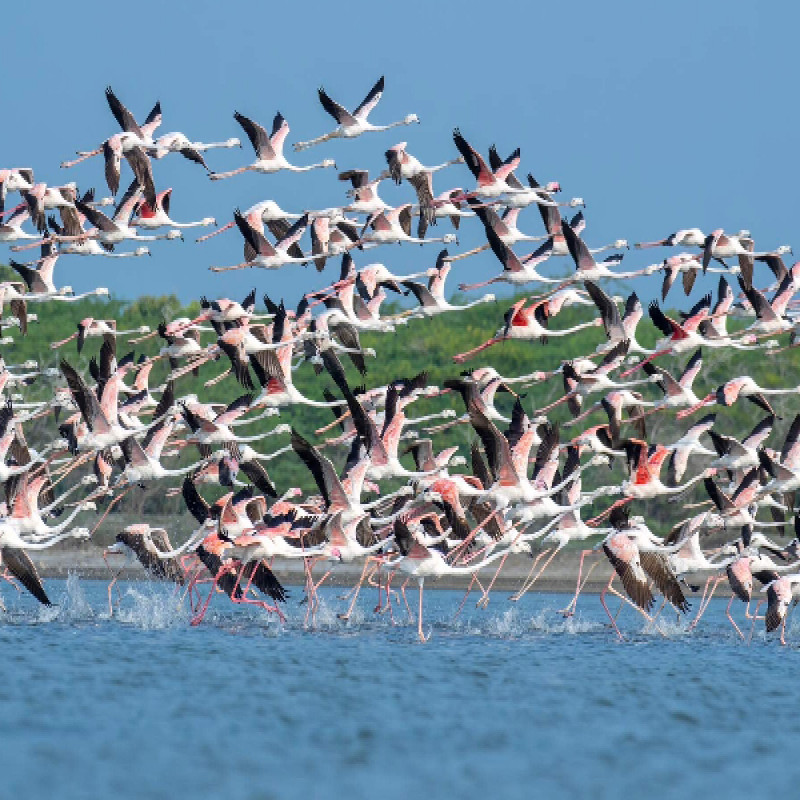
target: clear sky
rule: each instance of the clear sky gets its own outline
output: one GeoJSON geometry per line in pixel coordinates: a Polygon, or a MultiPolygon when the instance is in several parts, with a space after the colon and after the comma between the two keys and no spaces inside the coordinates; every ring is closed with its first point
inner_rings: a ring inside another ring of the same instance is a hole
{"type": "MultiPolygon", "coordinates": [[[[108,84],[140,120],[159,99],[165,119],[159,133],[176,130],[203,141],[245,136],[232,117],[236,109],[268,126],[279,109],[291,125],[287,152],[300,165],[332,156],[341,168],[384,169],[384,149],[404,139],[423,163],[438,163],[457,155],[450,135],[455,126],[483,153],[494,142],[503,155],[521,146],[520,178],[530,171],[541,181],[560,180],[566,198],[577,195],[587,199],[585,240],[593,247],[623,236],[631,241],[658,238],[682,227],[751,229],[759,250],[794,241],[796,214],[798,108],[794,90],[798,10],[792,3],[697,2],[439,3],[277,3],[198,0],[125,7],[106,2],[13,4],[3,9],[4,124],[0,130],[0,166],[34,166],[37,179],[53,184],[72,179],[105,193],[100,157],[66,172],[57,166],[77,150],[92,148],[118,129],[102,94],[108,84]],[[334,126],[315,96],[320,84],[345,106],[354,107],[381,73],[386,75],[385,95],[370,120],[378,125],[417,112],[423,124],[345,141],[334,141],[295,155],[290,142],[320,135],[334,126]]],[[[199,246],[190,230],[186,242],[154,243],[152,258],[121,260],[63,257],[56,278],[78,290],[104,284],[121,297],[171,292],[186,300],[205,294],[238,297],[254,285],[294,304],[305,289],[323,284],[311,266],[214,276],[207,266],[241,261],[242,239],[233,231],[199,246]]],[[[157,188],[174,187],[172,217],[182,221],[209,215],[228,222],[234,210],[271,197],[289,211],[341,204],[345,188],[331,170],[295,175],[244,175],[212,184],[200,167],[173,155],[154,164],[157,188]]],[[[379,259],[395,270],[430,266],[439,250],[436,245],[385,248],[355,257],[358,266],[379,259]]],[[[500,266],[490,253],[458,265],[451,283],[491,276],[500,266]]],[[[211,169],[228,170],[253,160],[247,141],[244,150],[213,150],[206,156],[211,169]]],[[[456,166],[434,176],[435,191],[474,184],[466,167],[456,166]]],[[[381,195],[392,204],[414,199],[412,189],[383,183],[381,195]]],[[[662,251],[629,253],[622,267],[630,269],[650,263],[662,251]]],[[[541,234],[539,214],[531,208],[520,216],[520,229],[541,234]]],[[[473,224],[461,236],[461,250],[480,243],[480,226],[473,224]]],[[[450,231],[443,221],[429,235],[450,231]]],[[[131,176],[123,165],[123,189],[131,176]]]]}

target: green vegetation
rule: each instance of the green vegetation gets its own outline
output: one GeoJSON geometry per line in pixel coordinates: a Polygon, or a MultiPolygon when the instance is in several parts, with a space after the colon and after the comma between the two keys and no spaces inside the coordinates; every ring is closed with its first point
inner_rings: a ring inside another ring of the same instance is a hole
{"type": "MultiPolygon", "coordinates": [[[[427,370],[435,386],[467,367],[491,364],[503,375],[511,376],[556,368],[561,361],[592,353],[603,338],[602,328],[591,329],[562,338],[552,337],[546,346],[538,342],[507,342],[496,345],[461,367],[451,357],[488,339],[502,323],[504,310],[513,302],[511,298],[462,312],[409,322],[390,334],[362,334],[362,345],[376,349],[378,359],[368,359],[368,373],[365,380],[346,362],[351,385],[377,386],[427,370]]],[[[11,364],[35,358],[42,366],[57,367],[60,354],[83,370],[99,348],[99,339],[89,339],[80,358],[73,343],[56,352],[49,344],[74,332],[77,322],[85,317],[116,318],[120,329],[132,329],[145,324],[154,330],[162,319],[196,315],[199,306],[182,307],[174,297],[143,297],[130,304],[114,299],[30,305],[40,316],[24,338],[15,332],[16,344],[4,354],[11,364]]],[[[797,385],[799,351],[791,350],[775,357],[763,351],[705,350],[705,366],[694,387],[699,398],[736,374],[750,374],[764,387],[797,385]]],[[[166,498],[163,485],[133,492],[120,504],[122,512],[175,515],[175,526],[185,530],[180,497],[166,498]]],[[[202,367],[199,379],[188,375],[177,383],[178,396],[193,392],[208,400],[228,402],[244,392],[231,377],[207,390],[202,383],[227,368],[227,359],[202,367]]],[[[763,413],[746,400],[729,409],[714,408],[718,413],[717,427],[721,432],[743,436],[763,417],[763,413]]],[[[290,453],[269,463],[269,471],[280,492],[292,485],[315,491],[306,468],[290,453]]],[[[318,444],[326,437],[314,437],[314,430],[333,421],[329,410],[303,407],[282,411],[280,420],[288,422],[318,444]]],[[[689,427],[689,421],[677,422],[671,412],[648,416],[648,441],[671,442],[689,427]]],[[[633,511],[646,514],[654,529],[663,530],[688,514],[665,499],[648,504],[647,510],[636,504],[633,511]]],[[[559,376],[525,390],[524,404],[529,413],[561,396],[564,387],[559,376]]],[[[310,397],[321,400],[324,386],[336,390],[326,372],[317,377],[311,365],[305,362],[295,371],[295,384],[310,397]]],[[[778,449],[797,407],[791,397],[776,397],[773,405],[783,419],[778,421],[769,443],[778,449]]],[[[461,398],[450,396],[419,401],[407,410],[410,418],[450,407],[463,414],[461,398]]],[[[467,424],[433,436],[437,448],[452,444],[462,445],[464,456],[474,434],[467,424]]],[[[619,483],[623,478],[623,465],[615,464],[612,471],[597,467],[586,474],[584,488],[619,483]]],[[[593,308],[569,308],[551,321],[551,329],[566,328],[597,314],[593,308]]],[[[25,427],[33,443],[53,438],[52,418],[25,427]]],[[[652,345],[658,333],[646,317],[640,325],[639,339],[644,346],[652,345]]],[[[49,397],[53,388],[41,379],[24,393],[33,399],[49,397]]],[[[136,353],[156,354],[164,342],[155,336],[135,347],[136,353]]],[[[169,370],[166,362],[157,362],[151,376],[151,387],[159,386],[169,370]]],[[[658,362],[678,374],[691,354],[675,358],[664,358],[658,362]]],[[[275,437],[259,443],[258,449],[266,453],[286,444],[286,437],[275,437]]],[[[551,420],[561,424],[570,418],[565,405],[550,414],[551,420]]],[[[336,465],[344,463],[344,447],[326,451],[336,465]]],[[[498,407],[509,412],[514,398],[498,394],[498,407]]],[[[702,486],[680,503],[706,500],[702,486]]],[[[275,424],[274,418],[247,428],[247,434],[275,424]]],[[[561,429],[562,442],[581,432],[575,427],[561,429]]],[[[601,410],[585,421],[586,426],[606,421],[601,410]]],[[[118,357],[131,350],[123,336],[118,343],[118,357]]],[[[647,398],[656,399],[658,388],[640,387],[647,398]]],[[[111,519],[103,527],[112,531],[116,526],[111,519]]],[[[702,466],[695,460],[690,475],[702,466]]],[[[590,510],[596,514],[608,501],[590,510]]],[[[325,435],[337,436],[338,428],[325,435]]]]}

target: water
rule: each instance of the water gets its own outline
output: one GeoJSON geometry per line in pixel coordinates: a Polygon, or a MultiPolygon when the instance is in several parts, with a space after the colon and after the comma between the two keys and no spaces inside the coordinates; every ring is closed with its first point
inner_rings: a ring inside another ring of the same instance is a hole
{"type": "Polygon", "coordinates": [[[452,620],[461,593],[426,591],[426,626],[433,638],[422,646],[406,613],[396,610],[396,624],[371,612],[376,593],[363,594],[355,618],[345,623],[335,613],[346,606],[338,590],[325,590],[316,631],[306,631],[295,587],[284,626],[253,608],[235,607],[218,596],[202,626],[191,628],[188,611],[166,586],[145,583],[123,584],[121,611],[109,619],[105,583],[47,581],[57,607],[45,610],[3,585],[8,614],[1,614],[0,771],[4,797],[228,797],[233,798],[426,797],[485,798],[672,796],[773,794],[797,786],[800,769],[794,755],[800,724],[793,691],[800,633],[790,625],[788,649],[758,630],[750,648],[738,642],[724,618],[724,601],[714,601],[697,632],[688,633],[671,618],[659,632],[645,632],[641,618],[624,610],[619,622],[629,641],[619,644],[609,630],[597,597],[581,598],[578,617],[566,621],[556,613],[567,597],[531,594],[512,607],[503,593],[494,593],[487,611],[468,605],[459,620],[452,620]]]}

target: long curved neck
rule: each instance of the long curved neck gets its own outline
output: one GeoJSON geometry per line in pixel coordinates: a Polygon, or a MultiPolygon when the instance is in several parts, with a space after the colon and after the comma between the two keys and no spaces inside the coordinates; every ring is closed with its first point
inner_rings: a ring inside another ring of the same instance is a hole
{"type": "Polygon", "coordinates": [[[177,548],[167,551],[163,551],[156,549],[159,558],[164,559],[178,557],[195,548],[202,540],[207,535],[208,531],[201,527],[200,530],[191,535],[185,543],[177,548]]]}
{"type": "Polygon", "coordinates": [[[161,467],[160,470],[161,475],[165,477],[176,476],[181,476],[194,471],[206,463],[206,459],[201,459],[201,460],[182,468],[174,469],[168,469],[161,467]]]}
{"type": "Polygon", "coordinates": [[[77,538],[75,531],[70,531],[70,532],[58,534],[47,540],[42,542],[32,543],[25,543],[23,548],[27,550],[38,551],[46,549],[60,542],[70,538],[77,538]]]}
{"type": "Polygon", "coordinates": [[[55,536],[54,540],[48,540],[49,544],[54,544],[54,543],[70,536],[71,532],[59,537],[58,535],[67,528],[69,527],[72,522],[83,509],[79,504],[63,522],[56,526],[50,527],[46,526],[48,535],[55,536]]]}
{"type": "Polygon", "coordinates": [[[491,563],[508,554],[508,548],[504,548],[489,556],[481,562],[477,564],[462,567],[448,566],[447,571],[448,574],[473,574],[491,563]]]}

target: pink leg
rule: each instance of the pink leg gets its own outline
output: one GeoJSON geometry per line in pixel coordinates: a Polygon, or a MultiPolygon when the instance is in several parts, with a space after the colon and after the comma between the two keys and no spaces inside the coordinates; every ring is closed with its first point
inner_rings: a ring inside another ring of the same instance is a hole
{"type": "Polygon", "coordinates": [[[611,585],[614,576],[612,576],[605,588],[601,591],[600,597],[601,603],[607,614],[612,625],[618,636],[620,641],[624,641],[624,638],[616,623],[615,619],[611,614],[605,601],[605,596],[611,585]]]}
{"type": "Polygon", "coordinates": [[[463,609],[467,599],[471,592],[473,586],[477,579],[477,575],[473,574],[469,585],[455,614],[454,619],[457,619],[463,609]]]}
{"type": "Polygon", "coordinates": [[[350,604],[346,613],[338,615],[341,620],[348,620],[352,613],[359,593],[367,572],[367,570],[371,562],[371,558],[366,558],[361,575],[357,584],[350,604]]]}
{"type": "Polygon", "coordinates": [[[582,550],[579,566],[578,578],[576,582],[576,589],[575,594],[570,604],[564,609],[560,613],[566,616],[571,616],[575,613],[578,597],[590,575],[592,571],[598,562],[595,562],[591,567],[583,584],[581,584],[581,578],[585,556],[595,551],[589,550],[582,550]]]}
{"type": "Polygon", "coordinates": [[[401,587],[401,592],[409,617],[413,616],[412,615],[405,591],[408,584],[410,578],[407,578],[404,582],[401,587]]]}
{"type": "Polygon", "coordinates": [[[718,585],[724,578],[724,576],[719,576],[714,579],[714,582],[704,606],[698,611],[698,614],[691,624],[690,624],[688,629],[692,630],[696,627],[711,601],[718,585]]]}
{"type": "Polygon", "coordinates": [[[419,582],[419,597],[418,620],[418,633],[420,641],[423,643],[427,642],[430,637],[426,637],[423,632],[422,622],[423,620],[423,588],[424,580],[420,579],[419,582]]]}
{"type": "Polygon", "coordinates": [[[488,586],[476,604],[476,607],[481,607],[486,608],[489,600],[489,594],[508,556],[508,552],[500,559],[500,563],[493,577],[488,586]]]}
{"type": "Polygon", "coordinates": [[[726,615],[734,629],[743,641],[746,639],[732,617],[730,611],[732,604],[735,598],[735,595],[731,595],[729,602],[726,609],[726,615]]]}
{"type": "Polygon", "coordinates": [[[754,613],[752,617],[752,623],[750,633],[748,639],[748,645],[752,640],[752,639],[756,622],[759,618],[758,616],[758,612],[761,606],[765,601],[762,597],[758,602],[754,613]]]}
{"type": "Polygon", "coordinates": [[[548,548],[537,555],[534,559],[530,569],[519,590],[509,598],[513,602],[517,602],[527,590],[528,586],[528,582],[531,578],[537,565],[541,559],[550,553],[550,549],[548,548]]]}

